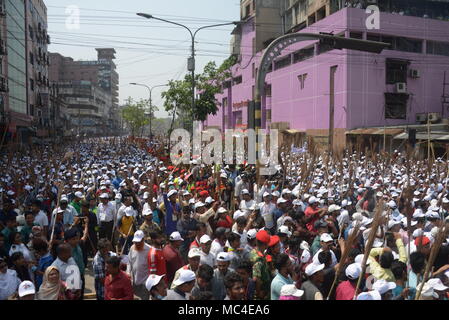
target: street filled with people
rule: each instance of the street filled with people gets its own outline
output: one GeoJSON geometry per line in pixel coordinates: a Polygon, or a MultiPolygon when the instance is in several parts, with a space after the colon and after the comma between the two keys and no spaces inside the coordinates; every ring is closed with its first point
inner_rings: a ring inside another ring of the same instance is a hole
{"type": "Polygon", "coordinates": [[[261,176],[256,165],[204,165],[199,157],[193,157],[188,164],[174,165],[170,159],[168,143],[160,137],[153,140],[118,137],[89,139],[70,143],[34,147],[2,153],[0,161],[0,300],[86,300],[86,274],[92,272],[94,279],[94,298],[98,300],[449,300],[449,163],[445,157],[419,160],[408,152],[379,153],[366,149],[330,155],[309,142],[307,149],[283,148],[274,176],[261,176]]]}

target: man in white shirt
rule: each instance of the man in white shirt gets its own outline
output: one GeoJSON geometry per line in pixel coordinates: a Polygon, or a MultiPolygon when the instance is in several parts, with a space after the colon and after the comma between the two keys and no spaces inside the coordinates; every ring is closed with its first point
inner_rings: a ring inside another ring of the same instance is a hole
{"type": "Polygon", "coordinates": [[[260,213],[263,218],[265,222],[265,229],[270,230],[271,234],[274,234],[275,230],[274,211],[276,209],[276,205],[275,204],[271,202],[271,195],[267,192],[266,191],[263,195],[263,200],[265,201],[259,204],[260,213]]]}
{"type": "Polygon", "coordinates": [[[100,195],[100,202],[101,202],[98,206],[98,216],[97,216],[100,228],[99,235],[99,239],[106,238],[111,241],[112,239],[112,234],[114,225],[114,221],[116,221],[117,214],[115,209],[115,205],[109,201],[109,196],[106,192],[100,195]]]}
{"type": "Polygon", "coordinates": [[[226,242],[226,229],[221,227],[220,227],[216,229],[215,234],[215,238],[212,243],[210,252],[216,257],[219,253],[224,251],[224,247],[226,242]]]}
{"type": "Polygon", "coordinates": [[[81,283],[81,274],[79,269],[72,255],[72,250],[71,246],[67,243],[62,243],[57,248],[57,259],[51,265],[58,268],[60,274],[61,280],[66,283],[68,289],[74,291],[76,296],[80,297],[81,293],[82,284],[81,283]]]}
{"type": "MultiPolygon", "coordinates": [[[[125,215],[125,210],[127,207],[131,207],[133,203],[133,198],[131,197],[124,197],[122,206],[118,209],[117,214],[117,218],[115,222],[115,223],[121,218],[125,215]]],[[[134,209],[133,213],[133,217],[137,218],[137,213],[134,209]]]]}
{"type": "Polygon", "coordinates": [[[247,189],[243,189],[241,195],[242,199],[239,207],[241,211],[245,213],[245,217],[248,218],[249,215],[252,207],[254,207],[256,203],[253,199],[252,201],[249,191],[247,189]]]}
{"type": "Polygon", "coordinates": [[[235,197],[239,202],[241,199],[241,194],[244,189],[249,189],[249,184],[248,179],[246,175],[242,174],[241,177],[241,179],[237,181],[237,177],[236,179],[235,190],[235,197]]]}
{"type": "Polygon", "coordinates": [[[210,252],[212,241],[208,235],[203,235],[200,240],[201,253],[200,264],[201,265],[206,264],[214,268],[215,264],[215,255],[210,252]]]}
{"type": "Polygon", "coordinates": [[[34,223],[40,226],[43,230],[43,236],[47,236],[48,229],[49,223],[48,218],[44,211],[41,210],[41,205],[42,205],[41,201],[37,200],[34,200],[32,204],[31,209],[35,217],[34,219],[34,223]]]}
{"type": "Polygon", "coordinates": [[[149,274],[148,269],[148,254],[150,250],[150,246],[144,242],[145,238],[143,231],[139,230],[134,235],[133,241],[133,245],[130,249],[128,257],[129,257],[129,263],[127,267],[127,272],[131,277],[134,293],[137,296],[142,300],[149,300],[149,293],[145,285],[149,274]]]}
{"type": "Polygon", "coordinates": [[[72,206],[68,204],[68,199],[66,196],[62,196],[60,200],[59,207],[60,208],[55,208],[52,214],[51,220],[51,224],[49,225],[53,225],[54,220],[59,209],[64,210],[63,215],[63,222],[64,228],[65,230],[70,228],[73,224],[74,222],[74,218],[79,215],[78,214],[75,208],[72,206]]]}

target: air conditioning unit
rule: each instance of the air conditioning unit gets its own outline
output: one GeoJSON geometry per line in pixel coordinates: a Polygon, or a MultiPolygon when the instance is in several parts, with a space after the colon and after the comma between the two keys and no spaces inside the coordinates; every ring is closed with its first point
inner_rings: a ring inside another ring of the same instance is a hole
{"type": "Polygon", "coordinates": [[[419,123],[423,124],[427,122],[427,114],[425,113],[417,113],[416,116],[416,122],[419,123]]]}
{"type": "Polygon", "coordinates": [[[407,84],[405,83],[396,83],[396,93],[407,93],[407,84]]]}
{"type": "Polygon", "coordinates": [[[420,74],[419,70],[411,69],[410,72],[410,77],[413,78],[420,78],[420,74]]]}
{"type": "Polygon", "coordinates": [[[435,123],[440,121],[441,119],[441,114],[439,113],[429,113],[428,116],[430,118],[428,118],[431,123],[435,123]]]}

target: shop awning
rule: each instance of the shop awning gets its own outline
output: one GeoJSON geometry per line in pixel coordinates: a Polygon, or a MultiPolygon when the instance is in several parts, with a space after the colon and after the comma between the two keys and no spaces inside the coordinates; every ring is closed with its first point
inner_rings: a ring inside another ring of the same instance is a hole
{"type": "Polygon", "coordinates": [[[387,129],[379,128],[360,128],[362,129],[357,129],[351,130],[346,132],[346,135],[384,135],[395,136],[404,132],[404,129],[400,128],[385,128],[387,129]]]}

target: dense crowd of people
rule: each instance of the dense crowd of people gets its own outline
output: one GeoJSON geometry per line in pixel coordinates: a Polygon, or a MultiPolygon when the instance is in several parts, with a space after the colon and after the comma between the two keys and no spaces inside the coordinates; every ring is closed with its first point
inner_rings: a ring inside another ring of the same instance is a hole
{"type": "Polygon", "coordinates": [[[86,272],[90,272],[95,280],[96,300],[416,300],[449,300],[449,168],[447,160],[437,159],[429,163],[412,159],[400,153],[378,155],[347,152],[339,157],[317,152],[310,147],[306,152],[283,152],[275,175],[268,177],[259,176],[254,165],[203,165],[200,158],[192,159],[188,165],[173,166],[163,141],[134,140],[129,138],[89,139],[81,143],[31,148],[25,151],[4,153],[0,161],[0,299],[73,300],[86,299],[86,272]]]}

